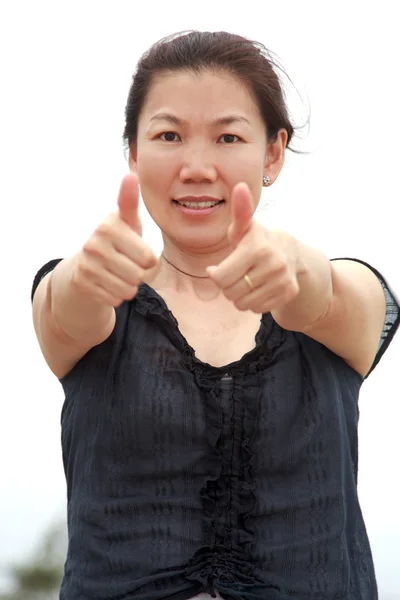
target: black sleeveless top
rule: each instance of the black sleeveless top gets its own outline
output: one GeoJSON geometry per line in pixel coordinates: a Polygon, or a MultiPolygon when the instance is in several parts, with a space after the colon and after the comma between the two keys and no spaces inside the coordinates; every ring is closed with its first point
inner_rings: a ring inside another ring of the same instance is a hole
{"type": "MultiPolygon", "coordinates": [[[[185,600],[203,591],[239,600],[374,600],[378,597],[372,557],[357,494],[357,452],[358,398],[362,377],[326,347],[304,335],[281,329],[267,313],[262,318],[254,349],[237,361],[219,369],[197,360],[163,299],[150,287],[142,283],[136,298],[118,307],[115,330],[105,342],[91,349],[61,381],[66,396],[62,411],[62,450],[68,493],[69,546],[60,600],[185,600]]],[[[378,272],[387,298],[386,321],[374,369],[399,325],[399,306],[378,272]]],[[[32,294],[41,278],[58,263],[52,260],[37,273],[32,294]]]]}

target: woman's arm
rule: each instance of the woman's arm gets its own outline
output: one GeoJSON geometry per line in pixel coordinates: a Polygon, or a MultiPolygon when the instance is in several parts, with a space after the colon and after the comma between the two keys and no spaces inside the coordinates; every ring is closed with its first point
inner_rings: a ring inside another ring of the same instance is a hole
{"type": "Polygon", "coordinates": [[[385,319],[386,303],[384,292],[381,283],[373,271],[363,264],[352,260],[344,260],[330,261],[319,251],[299,243],[298,254],[299,258],[298,277],[300,292],[294,300],[280,309],[272,312],[274,319],[284,328],[301,332],[318,341],[343,358],[347,363],[364,377],[368,372],[376,355],[385,319]],[[317,315],[307,323],[307,315],[317,315]]]}

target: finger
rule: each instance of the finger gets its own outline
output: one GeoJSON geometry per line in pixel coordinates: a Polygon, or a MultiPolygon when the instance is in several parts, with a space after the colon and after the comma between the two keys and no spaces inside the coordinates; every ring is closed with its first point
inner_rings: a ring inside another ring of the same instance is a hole
{"type": "Polygon", "coordinates": [[[111,272],[106,271],[101,274],[101,277],[94,276],[92,279],[92,284],[97,287],[101,288],[117,299],[128,300],[132,299],[136,295],[137,291],[137,285],[130,285],[126,283],[122,280],[117,277],[111,272]]]}
{"type": "Polygon", "coordinates": [[[246,273],[249,277],[252,283],[252,288],[248,283],[243,276],[239,279],[231,286],[224,288],[224,293],[227,298],[232,301],[235,301],[248,294],[263,287],[263,294],[279,293],[287,287],[284,281],[282,284],[282,275],[279,273],[269,272],[267,268],[267,264],[261,266],[259,265],[246,273]]]}
{"type": "Polygon", "coordinates": [[[265,290],[263,294],[252,292],[235,301],[234,303],[237,309],[243,311],[254,310],[254,312],[265,313],[270,312],[283,305],[283,301],[282,296],[278,295],[273,295],[265,296],[265,290]]]}
{"type": "Polygon", "coordinates": [[[138,235],[142,236],[142,228],[141,221],[139,217],[139,186],[137,176],[131,172],[123,178],[120,189],[118,199],[119,214],[121,219],[129,225],[138,235]]]}
{"type": "Polygon", "coordinates": [[[235,187],[232,193],[231,201],[232,221],[228,230],[228,239],[235,248],[248,231],[250,229],[253,219],[254,208],[251,193],[249,187],[244,183],[238,183],[235,187]]]}
{"type": "Polygon", "coordinates": [[[133,262],[143,268],[150,268],[154,266],[157,260],[157,258],[152,250],[137,233],[131,230],[124,231],[120,231],[118,236],[113,239],[113,246],[115,250],[125,256],[133,262]]]}
{"type": "MultiPolygon", "coordinates": [[[[124,255],[119,252],[114,250],[107,258],[104,262],[106,270],[114,275],[124,283],[130,285],[138,285],[142,280],[145,267],[141,267],[137,260],[134,262],[124,255]]],[[[101,259],[98,260],[99,266],[99,272],[101,268],[101,259]]]]}
{"type": "Polygon", "coordinates": [[[135,288],[131,288],[128,294],[120,293],[116,292],[116,288],[114,286],[110,287],[110,281],[104,281],[103,277],[100,281],[96,277],[93,279],[89,279],[85,278],[80,284],[81,288],[86,291],[89,292],[94,299],[110,305],[116,307],[122,303],[127,298],[124,298],[125,295],[134,296],[136,292],[135,288]]]}
{"type": "Polygon", "coordinates": [[[121,298],[115,296],[104,289],[98,285],[94,285],[90,290],[91,294],[94,294],[95,299],[107,305],[114,306],[112,307],[116,308],[125,301],[121,298]]]}
{"type": "Polygon", "coordinates": [[[113,214],[97,228],[95,232],[85,244],[83,250],[93,257],[100,257],[102,262],[106,264],[117,259],[123,260],[123,256],[142,268],[148,268],[153,266],[157,259],[150,247],[143,240],[143,239],[124,222],[118,221],[118,216],[113,214]]]}
{"type": "Polygon", "coordinates": [[[253,286],[251,288],[243,276],[232,285],[228,287],[223,289],[223,292],[227,299],[231,300],[231,301],[235,302],[240,299],[252,292],[256,289],[256,284],[255,286],[252,276],[251,281],[253,282],[253,286]]]}
{"type": "Polygon", "coordinates": [[[250,290],[246,293],[241,297],[234,301],[236,307],[240,310],[254,310],[256,306],[257,308],[256,312],[262,312],[264,313],[281,308],[287,304],[296,297],[299,288],[294,282],[291,286],[283,285],[270,288],[267,284],[257,289],[250,290]]]}
{"type": "Polygon", "coordinates": [[[214,282],[222,289],[228,288],[240,281],[248,271],[253,267],[254,258],[251,249],[244,248],[233,251],[228,257],[217,266],[211,266],[206,268],[206,271],[214,282]]]}

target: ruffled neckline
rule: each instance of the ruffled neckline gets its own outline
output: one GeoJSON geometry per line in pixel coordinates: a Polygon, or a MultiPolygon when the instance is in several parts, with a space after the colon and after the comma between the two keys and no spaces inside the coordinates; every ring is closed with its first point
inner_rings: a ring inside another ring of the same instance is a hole
{"type": "Polygon", "coordinates": [[[143,316],[159,323],[171,341],[182,354],[184,363],[189,370],[214,378],[220,378],[224,375],[241,376],[248,372],[256,372],[263,369],[272,360],[275,353],[286,337],[287,332],[276,323],[270,313],[264,313],[260,320],[260,326],[255,337],[255,346],[239,359],[221,367],[217,367],[201,360],[195,354],[194,350],[180,330],[178,320],[169,308],[164,299],[157,291],[146,283],[141,283],[135,299],[135,310],[143,316]]]}
{"type": "Polygon", "coordinates": [[[156,321],[177,348],[181,351],[183,367],[192,373],[197,385],[204,393],[207,445],[207,469],[200,492],[203,509],[203,544],[192,557],[185,570],[185,578],[204,591],[214,596],[215,589],[232,597],[241,597],[247,588],[260,589],[260,597],[267,592],[269,598],[282,598],[279,587],[271,582],[266,584],[256,578],[252,556],[252,549],[254,542],[254,533],[249,520],[256,504],[255,489],[252,474],[254,451],[253,445],[259,416],[259,394],[257,385],[246,386],[245,378],[258,378],[258,373],[268,367],[275,359],[276,351],[283,342],[287,332],[276,324],[270,313],[263,314],[255,338],[255,347],[236,361],[221,367],[216,367],[202,361],[195,356],[194,350],[180,331],[178,321],[161,296],[147,284],[141,284],[136,299],[135,309],[146,318],[156,321]],[[229,443],[223,435],[224,424],[223,411],[228,409],[230,426],[229,443]],[[232,514],[229,518],[223,518],[227,503],[227,493],[232,514]],[[236,523],[236,535],[231,530],[232,515],[236,523]],[[233,454],[236,446],[238,455],[233,454]]]}

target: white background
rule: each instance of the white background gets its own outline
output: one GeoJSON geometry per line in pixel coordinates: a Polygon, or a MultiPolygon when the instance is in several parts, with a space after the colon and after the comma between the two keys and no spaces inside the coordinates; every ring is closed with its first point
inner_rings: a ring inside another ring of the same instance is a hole
{"type": "MultiPolygon", "coordinates": [[[[260,41],[277,53],[306,103],[304,109],[293,94],[289,97],[296,121],[301,123],[307,116],[307,103],[311,109],[311,129],[307,138],[297,141],[297,147],[312,153],[301,157],[289,153],[283,173],[275,186],[263,192],[269,206],[256,216],[264,225],[277,224],[333,256],[356,256],[368,261],[381,270],[400,296],[399,244],[398,239],[400,105],[399,74],[400,45],[395,2],[310,2],[304,1],[190,2],[81,1],[23,2],[7,0],[0,3],[0,139],[1,267],[0,506],[0,567],[29,555],[45,528],[55,519],[65,516],[65,490],[60,451],[60,415],[63,399],[61,386],[44,364],[31,325],[30,289],[35,272],[50,259],[75,253],[101,219],[114,209],[120,180],[127,171],[122,145],[125,103],[133,70],[142,52],[163,35],[187,29],[228,30],[260,41]]],[[[398,375],[400,364],[400,338],[398,334],[372,377],[363,385],[361,398],[359,494],[375,558],[382,600],[400,598],[400,523],[398,474],[400,398],[398,375]]],[[[159,232],[145,217],[145,237],[158,252],[161,248],[159,232]]]]}

